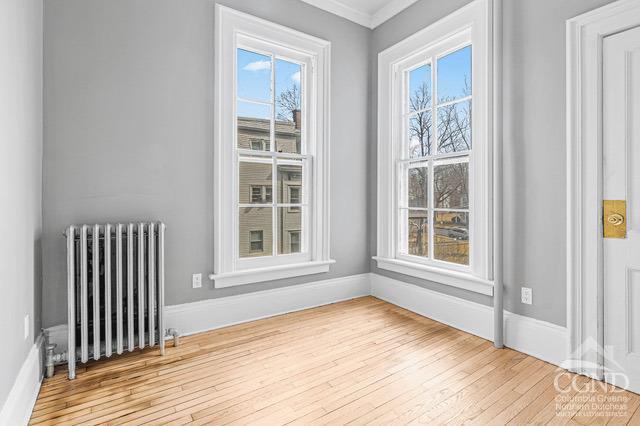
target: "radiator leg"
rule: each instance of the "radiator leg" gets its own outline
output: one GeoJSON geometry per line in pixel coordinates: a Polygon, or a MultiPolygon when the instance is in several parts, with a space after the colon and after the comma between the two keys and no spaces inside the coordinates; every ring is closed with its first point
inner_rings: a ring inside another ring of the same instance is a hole
{"type": "Polygon", "coordinates": [[[167,335],[173,337],[174,345],[172,346],[177,347],[179,346],[179,334],[177,330],[173,328],[171,328],[167,330],[167,335]]]}

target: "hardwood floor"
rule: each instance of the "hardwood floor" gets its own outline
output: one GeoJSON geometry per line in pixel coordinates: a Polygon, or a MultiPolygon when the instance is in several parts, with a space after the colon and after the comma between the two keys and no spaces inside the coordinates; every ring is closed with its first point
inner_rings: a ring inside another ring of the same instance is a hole
{"type": "Polygon", "coordinates": [[[180,347],[168,349],[165,357],[160,357],[157,350],[148,350],[90,364],[78,370],[77,380],[67,381],[65,370],[59,369],[54,377],[44,381],[31,420],[31,424],[252,424],[402,424],[417,423],[440,424],[546,424],[640,424],[640,396],[618,390],[586,378],[565,373],[550,364],[509,349],[495,350],[490,342],[420,316],[371,297],[366,297],[181,338],[180,347]],[[609,406],[614,400],[625,407],[614,409],[609,406]]]}

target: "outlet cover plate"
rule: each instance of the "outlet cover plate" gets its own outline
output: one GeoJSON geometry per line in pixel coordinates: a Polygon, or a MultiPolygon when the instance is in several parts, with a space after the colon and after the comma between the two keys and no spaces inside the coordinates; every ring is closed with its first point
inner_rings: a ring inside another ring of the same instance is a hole
{"type": "Polygon", "coordinates": [[[196,274],[193,274],[192,277],[192,286],[194,289],[197,288],[201,288],[202,286],[202,274],[200,273],[196,274]]]}
{"type": "Polygon", "coordinates": [[[30,315],[28,314],[26,314],[24,318],[24,338],[25,340],[29,337],[30,333],[30,315]]]}
{"type": "Polygon", "coordinates": [[[532,288],[522,287],[521,290],[521,303],[531,305],[532,303],[532,288]]]}

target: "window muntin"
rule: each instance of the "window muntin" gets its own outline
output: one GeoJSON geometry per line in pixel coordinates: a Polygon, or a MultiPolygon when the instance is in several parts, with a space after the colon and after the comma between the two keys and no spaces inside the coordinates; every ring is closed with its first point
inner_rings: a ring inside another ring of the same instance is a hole
{"type": "Polygon", "coordinates": [[[304,112],[306,64],[281,57],[275,52],[256,51],[244,46],[236,49],[238,71],[236,85],[237,110],[236,147],[238,170],[238,236],[238,258],[253,257],[277,257],[282,255],[301,254],[306,252],[304,242],[308,237],[308,218],[304,216],[308,210],[303,195],[308,192],[306,174],[314,157],[306,154],[304,112]],[[252,234],[261,230],[263,237],[262,250],[254,250],[254,241],[243,239],[243,231],[250,228],[252,234]],[[298,243],[291,245],[289,232],[294,228],[298,234],[298,243]],[[291,197],[290,188],[296,188],[297,197],[291,197]]]}
{"type": "Polygon", "coordinates": [[[471,89],[472,73],[472,45],[467,45],[441,53],[436,51],[422,63],[402,71],[404,94],[402,98],[402,121],[407,126],[402,144],[405,148],[399,162],[401,169],[399,181],[398,220],[399,230],[398,257],[419,258],[429,262],[439,262],[466,267],[470,265],[470,232],[469,221],[472,213],[469,203],[469,169],[472,147],[472,93],[471,89]]]}

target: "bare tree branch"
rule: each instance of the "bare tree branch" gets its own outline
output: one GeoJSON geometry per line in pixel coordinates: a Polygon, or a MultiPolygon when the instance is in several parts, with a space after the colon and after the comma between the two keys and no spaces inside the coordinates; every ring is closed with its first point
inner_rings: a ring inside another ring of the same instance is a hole
{"type": "Polygon", "coordinates": [[[277,100],[277,120],[294,122],[294,111],[300,110],[300,90],[297,84],[295,84],[288,89],[283,91],[279,96],[277,100]]]}

